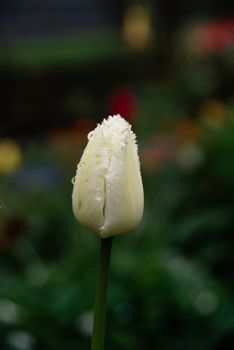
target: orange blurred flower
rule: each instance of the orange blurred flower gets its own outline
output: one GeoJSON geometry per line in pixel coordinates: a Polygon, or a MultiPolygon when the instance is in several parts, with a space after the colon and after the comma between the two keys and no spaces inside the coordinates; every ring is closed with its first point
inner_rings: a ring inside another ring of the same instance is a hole
{"type": "Polygon", "coordinates": [[[52,146],[57,152],[60,156],[60,159],[66,163],[73,163],[77,158],[77,157],[81,156],[82,152],[87,140],[87,134],[93,129],[96,124],[91,119],[87,118],[81,118],[70,127],[68,128],[63,128],[55,129],[49,133],[49,141],[52,146]]]}
{"type": "Polygon", "coordinates": [[[200,136],[200,131],[198,126],[197,123],[192,120],[188,118],[184,118],[177,123],[175,130],[175,135],[178,143],[189,143],[194,142],[199,140],[200,136]]]}

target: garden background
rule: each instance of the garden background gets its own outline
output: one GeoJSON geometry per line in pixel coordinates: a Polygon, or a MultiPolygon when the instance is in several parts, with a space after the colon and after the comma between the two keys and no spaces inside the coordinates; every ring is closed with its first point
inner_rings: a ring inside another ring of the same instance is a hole
{"type": "Polygon", "coordinates": [[[108,299],[106,349],[117,350],[226,350],[234,347],[234,127],[234,1],[203,0],[191,3],[185,0],[126,1],[84,0],[31,1],[2,0],[0,6],[0,81],[1,85],[0,154],[0,350],[88,350],[90,345],[99,241],[98,237],[84,229],[74,218],[71,206],[72,179],[78,162],[87,141],[87,133],[106,116],[119,113],[129,121],[137,134],[145,194],[145,210],[142,222],[136,231],[114,239],[108,299]]]}

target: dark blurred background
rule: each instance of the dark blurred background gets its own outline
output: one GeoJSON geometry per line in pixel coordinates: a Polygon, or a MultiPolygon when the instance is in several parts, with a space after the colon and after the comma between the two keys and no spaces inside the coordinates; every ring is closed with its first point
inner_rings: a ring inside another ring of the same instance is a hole
{"type": "Polygon", "coordinates": [[[136,232],[116,238],[113,249],[108,300],[106,349],[117,350],[227,350],[234,349],[234,86],[234,2],[226,0],[171,1],[167,0],[143,1],[117,0],[0,0],[0,65],[1,103],[0,130],[0,350],[88,350],[90,345],[99,241],[98,237],[82,228],[73,216],[71,206],[72,178],[87,140],[87,133],[106,116],[119,113],[131,123],[138,137],[139,149],[145,192],[145,211],[143,220],[136,232]]]}

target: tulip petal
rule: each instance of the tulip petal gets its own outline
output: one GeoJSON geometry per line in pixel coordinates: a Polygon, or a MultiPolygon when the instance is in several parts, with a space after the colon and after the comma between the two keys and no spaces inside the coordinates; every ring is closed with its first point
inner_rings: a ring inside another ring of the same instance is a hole
{"type": "Polygon", "coordinates": [[[118,142],[116,148],[113,152],[110,163],[110,166],[105,177],[106,182],[105,187],[106,197],[104,215],[104,224],[101,229],[101,235],[103,238],[120,234],[129,231],[137,226],[142,218],[143,212],[144,199],[142,182],[141,178],[139,161],[137,151],[137,147],[135,141],[135,136],[129,128],[128,128],[125,134],[125,139],[123,143],[119,145],[118,142]]]}
{"type": "Polygon", "coordinates": [[[104,181],[104,177],[108,164],[102,161],[103,151],[101,155],[100,151],[103,147],[103,141],[100,128],[96,128],[95,133],[88,143],[82,157],[77,169],[72,196],[73,210],[75,216],[81,223],[83,225],[92,231],[99,232],[104,220],[104,215],[103,210],[105,202],[104,189],[105,182],[104,181]]]}

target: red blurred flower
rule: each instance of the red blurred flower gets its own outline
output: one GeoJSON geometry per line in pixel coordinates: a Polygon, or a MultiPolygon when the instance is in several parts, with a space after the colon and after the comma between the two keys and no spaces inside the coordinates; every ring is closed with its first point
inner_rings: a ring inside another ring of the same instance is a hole
{"type": "Polygon", "coordinates": [[[108,111],[108,114],[112,115],[119,114],[131,123],[134,122],[135,113],[136,107],[136,97],[133,91],[123,88],[117,90],[111,95],[110,100],[108,111]]]}

